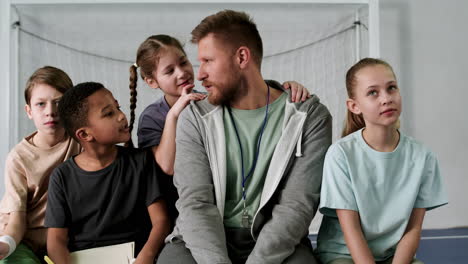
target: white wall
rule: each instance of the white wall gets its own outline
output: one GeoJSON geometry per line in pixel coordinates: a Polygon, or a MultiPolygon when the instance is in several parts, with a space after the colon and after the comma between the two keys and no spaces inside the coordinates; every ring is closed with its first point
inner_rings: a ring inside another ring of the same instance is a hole
{"type": "Polygon", "coordinates": [[[424,228],[437,228],[461,226],[468,226],[468,212],[466,202],[468,198],[468,149],[465,140],[468,135],[468,110],[466,102],[468,95],[468,33],[468,1],[458,0],[381,0],[381,56],[392,64],[395,69],[402,91],[403,103],[402,130],[407,134],[414,137],[429,146],[438,157],[450,204],[430,212],[426,216],[424,228]]]}
{"type": "MultiPolygon", "coordinates": [[[[450,202],[449,205],[429,212],[425,221],[425,228],[437,228],[461,226],[468,226],[468,212],[465,202],[468,197],[465,193],[468,187],[468,149],[464,143],[464,137],[468,135],[468,119],[466,115],[465,100],[468,96],[468,54],[464,48],[468,46],[468,1],[460,0],[381,0],[381,56],[394,66],[402,91],[404,103],[404,112],[402,118],[402,129],[405,133],[418,139],[430,147],[438,155],[450,202]]],[[[2,169],[0,188],[0,195],[4,194],[3,173],[2,169]]],[[[0,143],[3,147],[8,145],[8,139],[2,138],[0,143]]],[[[0,167],[3,168],[4,157],[1,154],[0,167]]],[[[0,120],[8,119],[1,112],[0,120]]],[[[4,127],[0,132],[7,132],[4,127]]],[[[2,29],[6,28],[3,23],[2,29]]]]}

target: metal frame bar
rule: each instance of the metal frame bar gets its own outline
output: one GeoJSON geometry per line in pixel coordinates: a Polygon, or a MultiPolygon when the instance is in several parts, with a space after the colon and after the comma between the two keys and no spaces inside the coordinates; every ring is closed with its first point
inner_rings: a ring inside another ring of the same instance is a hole
{"type": "MultiPolygon", "coordinates": [[[[10,79],[11,81],[10,61],[12,60],[10,47],[11,35],[11,7],[10,0],[0,1],[0,73],[0,86],[2,89],[2,96],[0,96],[0,123],[9,125],[11,118],[10,114],[12,89],[10,89],[11,85],[10,79]]],[[[4,141],[0,145],[0,170],[3,174],[5,161],[10,148],[10,141],[11,134],[10,129],[5,127],[0,130],[0,140],[4,141]]],[[[3,187],[3,179],[0,188],[0,193],[3,193],[4,185],[3,187]]]]}
{"type": "Polygon", "coordinates": [[[361,58],[361,34],[360,29],[361,31],[360,18],[359,11],[356,11],[355,16],[355,56],[355,60],[356,62],[360,60],[361,58]]]}
{"type": "Polygon", "coordinates": [[[129,0],[76,0],[78,1],[70,0],[10,0],[11,4],[15,5],[20,4],[88,4],[124,4],[147,3],[214,3],[247,3],[262,3],[266,4],[279,3],[284,3],[293,4],[300,3],[323,4],[369,4],[369,2],[374,0],[290,0],[292,1],[284,0],[217,0],[137,0],[133,1],[129,0]]]}
{"type": "Polygon", "coordinates": [[[379,4],[379,0],[369,0],[368,6],[369,8],[369,12],[368,10],[369,16],[369,56],[372,57],[379,58],[380,56],[380,19],[379,4]]]}

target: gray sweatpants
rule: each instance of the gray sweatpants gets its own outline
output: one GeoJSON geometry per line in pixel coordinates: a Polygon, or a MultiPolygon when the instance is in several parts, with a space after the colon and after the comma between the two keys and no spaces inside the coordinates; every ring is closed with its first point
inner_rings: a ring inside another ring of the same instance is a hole
{"type": "MultiPolygon", "coordinates": [[[[251,236],[249,229],[239,228],[234,229],[232,228],[226,228],[225,230],[227,241],[228,254],[233,264],[242,263],[244,264],[256,243],[251,236]]],[[[166,244],[158,259],[158,264],[196,264],[189,249],[187,249],[184,242],[179,242],[166,244]]],[[[311,244],[308,238],[306,236],[296,248],[295,252],[282,263],[287,264],[301,264],[303,263],[314,264],[318,263],[313,255],[311,244]]]]}

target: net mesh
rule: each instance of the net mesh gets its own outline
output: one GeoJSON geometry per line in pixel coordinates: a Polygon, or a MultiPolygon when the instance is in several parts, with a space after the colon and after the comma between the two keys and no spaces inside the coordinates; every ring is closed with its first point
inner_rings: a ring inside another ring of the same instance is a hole
{"type": "MultiPolygon", "coordinates": [[[[69,74],[75,84],[86,81],[95,81],[103,83],[114,95],[121,105],[124,112],[129,116],[129,67],[133,64],[139,44],[147,37],[154,34],[169,34],[179,39],[185,46],[188,57],[193,64],[195,73],[198,69],[196,57],[196,46],[189,42],[191,30],[206,16],[224,9],[231,9],[245,11],[252,16],[257,25],[263,40],[264,48],[264,59],[262,63],[262,73],[265,79],[273,79],[281,82],[292,80],[302,83],[312,93],[317,95],[330,111],[333,117],[333,140],[339,139],[344,119],[346,95],[344,77],[347,69],[356,61],[355,52],[355,13],[358,9],[362,15],[361,22],[366,25],[367,19],[362,5],[286,4],[139,4],[84,5],[64,5],[18,6],[17,11],[20,19],[19,38],[19,81],[17,109],[19,113],[23,112],[24,102],[23,95],[25,84],[28,78],[36,69],[45,65],[51,65],[62,69],[69,74]]],[[[140,78],[138,82],[138,99],[136,111],[136,120],[145,107],[163,95],[159,90],[150,89],[140,78]]],[[[18,114],[16,142],[35,130],[33,123],[29,121],[26,115],[18,114]]],[[[367,55],[367,28],[361,25],[361,57],[367,55]]],[[[320,218],[316,217],[311,226],[311,232],[317,232],[320,218]]],[[[197,82],[195,89],[204,90],[197,82]]],[[[136,143],[135,131],[132,137],[136,143]]]]}

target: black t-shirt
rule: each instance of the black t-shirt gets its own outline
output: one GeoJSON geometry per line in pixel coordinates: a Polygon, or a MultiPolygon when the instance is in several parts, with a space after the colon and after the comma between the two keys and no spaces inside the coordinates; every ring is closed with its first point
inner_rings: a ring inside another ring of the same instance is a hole
{"type": "Polygon", "coordinates": [[[48,200],[45,221],[45,227],[68,228],[68,247],[71,252],[86,249],[135,241],[135,256],[139,252],[146,242],[152,226],[147,209],[147,207],[161,197],[157,176],[160,171],[154,160],[152,152],[148,149],[134,149],[118,147],[118,154],[114,162],[107,167],[98,171],[85,171],[78,167],[73,157],[56,168],[51,175],[48,192],[48,200]]]}

